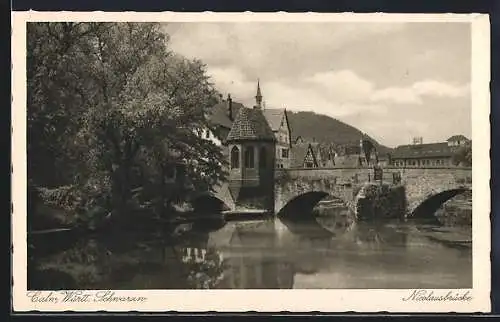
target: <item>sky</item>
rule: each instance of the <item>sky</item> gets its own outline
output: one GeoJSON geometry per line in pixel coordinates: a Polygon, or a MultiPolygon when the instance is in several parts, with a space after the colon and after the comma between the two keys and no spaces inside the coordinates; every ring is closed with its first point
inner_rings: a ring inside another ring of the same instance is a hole
{"type": "Polygon", "coordinates": [[[286,108],[291,111],[309,111],[330,116],[356,127],[381,143],[391,147],[410,143],[413,137],[422,136],[424,143],[441,142],[458,133],[471,138],[471,104],[470,91],[471,69],[471,47],[470,24],[461,22],[417,22],[407,23],[385,22],[251,22],[230,23],[195,22],[179,23],[166,23],[163,28],[170,36],[169,48],[187,57],[200,59],[207,65],[207,71],[216,87],[225,97],[229,92],[233,99],[249,107],[254,106],[257,78],[260,82],[265,108],[286,108]]]}

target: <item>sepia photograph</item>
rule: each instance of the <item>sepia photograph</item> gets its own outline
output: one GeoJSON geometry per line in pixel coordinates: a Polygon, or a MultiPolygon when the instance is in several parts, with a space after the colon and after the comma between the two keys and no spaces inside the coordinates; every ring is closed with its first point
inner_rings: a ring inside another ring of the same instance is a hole
{"type": "Polygon", "coordinates": [[[489,143],[473,120],[476,110],[482,122],[488,115],[490,106],[482,107],[473,98],[473,28],[471,20],[442,21],[394,20],[242,20],[221,18],[195,21],[100,21],[75,19],[25,22],[25,108],[18,106],[25,121],[25,196],[25,212],[13,216],[25,218],[26,266],[26,291],[23,295],[32,303],[123,302],[117,292],[135,290],[339,290],[400,290],[398,301],[421,305],[448,301],[456,307],[473,300],[477,274],[476,266],[489,265],[489,261],[475,264],[477,250],[489,237],[489,196],[480,197],[488,189],[489,171],[474,170],[490,161],[473,158],[473,140],[475,157],[488,158],[489,143]]]}

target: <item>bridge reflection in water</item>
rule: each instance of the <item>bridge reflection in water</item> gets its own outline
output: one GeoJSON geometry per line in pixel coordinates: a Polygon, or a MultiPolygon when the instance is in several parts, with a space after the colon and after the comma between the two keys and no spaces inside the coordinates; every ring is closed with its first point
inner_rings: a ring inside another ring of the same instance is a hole
{"type": "Polygon", "coordinates": [[[263,220],[228,222],[221,228],[215,225],[210,229],[195,229],[179,240],[174,241],[158,236],[146,236],[139,240],[136,236],[80,241],[69,249],[56,254],[37,259],[36,265],[38,270],[49,272],[59,271],[59,275],[50,277],[34,274],[30,275],[29,289],[56,289],[67,288],[90,289],[177,289],[181,288],[208,289],[267,289],[308,288],[467,288],[472,286],[471,229],[427,225],[417,222],[359,222],[347,220],[350,216],[346,209],[331,208],[303,218],[313,218],[308,221],[296,221],[284,215],[263,220]],[[73,276],[73,280],[66,278],[64,274],[73,276]]]}

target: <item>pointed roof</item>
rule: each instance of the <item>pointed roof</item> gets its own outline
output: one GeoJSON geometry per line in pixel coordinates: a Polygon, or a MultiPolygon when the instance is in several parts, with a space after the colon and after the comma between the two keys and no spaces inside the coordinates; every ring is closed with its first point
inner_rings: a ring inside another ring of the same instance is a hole
{"type": "Polygon", "coordinates": [[[260,97],[261,98],[262,96],[260,86],[260,81],[258,78],[257,89],[256,97],[260,97]]]}
{"type": "Polygon", "coordinates": [[[263,99],[260,88],[260,82],[258,78],[257,88],[257,92],[255,97],[256,101],[256,107],[260,109],[261,107],[262,109],[262,97],[263,99]]]}
{"type": "Polygon", "coordinates": [[[293,146],[291,150],[292,157],[291,162],[291,167],[296,168],[300,168],[303,166],[305,159],[309,152],[311,153],[316,164],[316,158],[313,147],[310,143],[301,143],[293,146]]]}
{"type": "Polygon", "coordinates": [[[264,115],[272,130],[273,131],[278,131],[281,125],[281,122],[283,118],[285,113],[285,109],[266,109],[264,110],[263,111],[264,115]]]}
{"type": "Polygon", "coordinates": [[[275,141],[274,135],[265,117],[260,109],[241,108],[239,113],[232,126],[227,138],[227,141],[251,140],[268,141],[275,141]]]}

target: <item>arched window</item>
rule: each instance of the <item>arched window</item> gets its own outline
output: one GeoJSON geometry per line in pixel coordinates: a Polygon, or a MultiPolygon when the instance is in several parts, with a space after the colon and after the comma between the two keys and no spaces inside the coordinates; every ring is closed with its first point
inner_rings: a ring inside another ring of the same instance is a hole
{"type": "Polygon", "coordinates": [[[262,168],[266,168],[267,166],[267,154],[266,149],[265,147],[261,147],[259,154],[259,167],[262,168]]]}
{"type": "Polygon", "coordinates": [[[231,167],[232,169],[237,168],[239,168],[239,150],[237,146],[234,146],[231,150],[231,167]]]}
{"type": "Polygon", "coordinates": [[[245,168],[254,168],[254,147],[252,146],[250,146],[246,148],[245,153],[245,168]]]}

